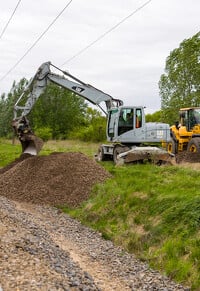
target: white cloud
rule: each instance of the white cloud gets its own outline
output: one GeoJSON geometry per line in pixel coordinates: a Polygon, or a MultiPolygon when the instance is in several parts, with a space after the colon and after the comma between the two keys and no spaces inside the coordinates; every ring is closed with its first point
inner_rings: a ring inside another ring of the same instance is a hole
{"type": "MultiPolygon", "coordinates": [[[[160,76],[164,71],[165,61],[171,50],[179,46],[180,42],[198,32],[200,22],[199,18],[200,4],[199,0],[188,1],[184,0],[152,0],[148,5],[128,19],[118,27],[77,57],[66,64],[63,68],[68,70],[78,78],[108,93],[117,98],[124,98],[125,104],[140,105],[146,105],[151,111],[160,109],[160,101],[158,83],[160,76]]],[[[33,76],[40,65],[46,61],[50,61],[58,67],[76,54],[140,6],[145,3],[145,0],[117,0],[90,0],[84,1],[74,0],[44,36],[11,73],[0,82],[0,94],[9,91],[14,80],[18,81],[24,77],[29,78],[33,76]]],[[[14,16],[0,41],[0,78],[6,74],[33,44],[68,2],[64,0],[57,1],[53,0],[35,1],[27,0],[21,2],[14,16]]],[[[0,13],[0,27],[3,29],[17,2],[13,0],[2,1],[0,13]]]]}

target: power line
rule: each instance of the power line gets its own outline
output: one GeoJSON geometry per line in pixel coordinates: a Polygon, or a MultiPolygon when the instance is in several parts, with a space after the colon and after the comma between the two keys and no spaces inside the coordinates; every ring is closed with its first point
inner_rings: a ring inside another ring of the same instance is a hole
{"type": "Polygon", "coordinates": [[[16,67],[25,57],[33,48],[39,41],[47,32],[50,28],[56,21],[66,9],[71,3],[74,0],[70,0],[68,3],[55,18],[48,26],[44,31],[36,40],[24,54],[11,68],[4,76],[0,78],[0,82],[1,81],[15,68],[16,68],[16,67]]]}
{"type": "Polygon", "coordinates": [[[65,65],[72,60],[84,52],[92,46],[103,38],[108,34],[118,27],[129,18],[131,17],[139,11],[149,4],[152,0],[148,0],[142,5],[136,9],[134,11],[124,18],[119,22],[104,33],[97,38],[97,39],[93,41],[88,45],[82,49],[73,56],[71,57],[62,64],[61,66],[63,66],[65,65]]]}
{"type": "Polygon", "coordinates": [[[15,8],[8,21],[2,31],[0,35],[0,39],[1,39],[6,30],[8,26],[16,11],[21,1],[22,0],[19,0],[15,8]]]}

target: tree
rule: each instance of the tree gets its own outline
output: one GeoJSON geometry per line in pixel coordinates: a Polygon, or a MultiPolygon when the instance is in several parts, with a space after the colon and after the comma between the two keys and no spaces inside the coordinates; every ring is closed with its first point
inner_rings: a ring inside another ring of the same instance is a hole
{"type": "Polygon", "coordinates": [[[87,105],[84,99],[71,92],[70,91],[51,83],[47,87],[45,91],[40,97],[37,101],[35,105],[28,118],[33,125],[34,129],[43,128],[47,128],[51,129],[52,134],[52,138],[66,138],[71,131],[80,126],[84,124],[85,120],[84,121],[87,105]]]}
{"type": "Polygon", "coordinates": [[[162,122],[162,111],[160,110],[161,111],[157,111],[151,114],[146,114],[145,118],[146,120],[146,122],[162,122]]]}
{"type": "Polygon", "coordinates": [[[174,49],[167,58],[166,63],[165,70],[165,74],[162,74],[159,82],[159,86],[161,99],[161,107],[164,120],[169,123],[174,123],[175,120],[177,120],[179,109],[182,107],[200,106],[200,31],[192,37],[183,41],[178,48],[174,49]]]}
{"type": "Polygon", "coordinates": [[[88,107],[86,111],[85,117],[85,121],[84,126],[83,126],[77,130],[71,132],[70,137],[78,139],[85,141],[99,142],[101,141],[102,142],[106,140],[106,125],[107,121],[105,116],[102,116],[101,112],[97,110],[90,107],[88,107]]]}
{"type": "Polygon", "coordinates": [[[0,100],[0,136],[7,137],[11,136],[13,133],[11,123],[14,116],[13,115],[13,111],[14,105],[17,100],[22,93],[27,84],[28,81],[24,78],[20,80],[20,82],[16,84],[15,80],[10,91],[7,95],[4,93],[1,95],[0,100]]]}

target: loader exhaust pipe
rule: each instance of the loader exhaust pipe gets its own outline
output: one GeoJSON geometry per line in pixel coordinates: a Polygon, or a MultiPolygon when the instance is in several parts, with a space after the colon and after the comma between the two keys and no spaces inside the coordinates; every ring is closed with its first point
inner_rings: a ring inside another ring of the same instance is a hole
{"type": "Polygon", "coordinates": [[[16,135],[17,135],[22,147],[22,154],[38,155],[43,146],[43,140],[40,138],[34,135],[33,131],[32,130],[29,125],[29,122],[27,118],[23,116],[22,118],[14,119],[12,122],[12,126],[16,135]]]}

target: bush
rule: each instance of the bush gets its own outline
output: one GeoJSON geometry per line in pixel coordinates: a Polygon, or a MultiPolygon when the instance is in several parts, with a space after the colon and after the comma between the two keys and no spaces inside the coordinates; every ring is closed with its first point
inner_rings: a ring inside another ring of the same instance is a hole
{"type": "Polygon", "coordinates": [[[101,142],[105,141],[106,137],[105,133],[106,131],[104,127],[102,126],[97,126],[91,125],[87,127],[83,127],[76,130],[70,133],[69,138],[78,139],[86,142],[90,141],[91,142],[101,142]]]}
{"type": "Polygon", "coordinates": [[[44,128],[40,128],[35,130],[35,134],[39,137],[44,141],[48,141],[48,140],[52,139],[52,130],[48,127],[42,127],[44,128]]]}

